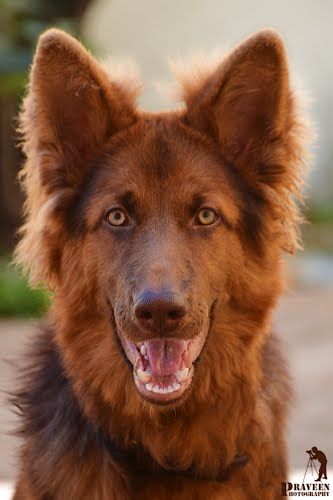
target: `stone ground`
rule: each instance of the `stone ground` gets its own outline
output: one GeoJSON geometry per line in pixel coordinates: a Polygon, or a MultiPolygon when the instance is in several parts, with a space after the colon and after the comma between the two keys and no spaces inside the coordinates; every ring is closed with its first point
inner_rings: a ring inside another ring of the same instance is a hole
{"type": "MultiPolygon", "coordinates": [[[[333,417],[332,383],[333,379],[333,338],[332,334],[333,312],[333,286],[316,287],[312,286],[290,292],[281,300],[275,319],[275,328],[279,333],[285,344],[285,350],[288,357],[296,391],[296,396],[289,423],[288,436],[288,443],[290,455],[290,464],[293,470],[304,470],[307,459],[306,450],[315,445],[327,454],[329,467],[333,456],[333,417]]],[[[12,360],[18,358],[34,328],[32,322],[12,320],[0,322],[0,389],[5,390],[13,386],[18,369],[7,364],[3,359],[12,360]]],[[[16,462],[15,455],[18,444],[17,439],[7,434],[15,425],[15,418],[7,407],[5,395],[0,391],[0,480],[12,480],[16,473],[16,462]]]]}

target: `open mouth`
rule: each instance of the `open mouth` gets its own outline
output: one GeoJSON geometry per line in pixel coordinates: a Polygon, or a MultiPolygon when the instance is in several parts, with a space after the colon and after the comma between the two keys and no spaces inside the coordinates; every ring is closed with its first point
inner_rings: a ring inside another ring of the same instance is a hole
{"type": "Polygon", "coordinates": [[[133,373],[134,379],[137,389],[142,396],[151,402],[161,404],[165,404],[173,402],[182,397],[189,388],[192,381],[194,370],[194,364],[200,354],[206,339],[208,327],[195,337],[190,339],[162,338],[154,338],[142,341],[136,343],[132,342],[124,336],[119,336],[126,355],[133,366],[133,373]]]}

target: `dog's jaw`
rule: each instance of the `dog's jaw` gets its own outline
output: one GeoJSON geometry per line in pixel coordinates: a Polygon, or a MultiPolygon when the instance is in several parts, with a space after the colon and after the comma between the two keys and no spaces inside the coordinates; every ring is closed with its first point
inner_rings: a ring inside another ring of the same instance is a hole
{"type": "Polygon", "coordinates": [[[164,405],[173,403],[185,396],[191,385],[195,368],[194,365],[200,354],[205,343],[209,328],[209,320],[207,323],[195,337],[185,340],[186,339],[168,338],[164,339],[158,338],[149,339],[145,341],[135,342],[131,341],[124,334],[120,334],[119,338],[126,356],[133,367],[133,376],[135,385],[140,395],[146,400],[151,403],[164,405]]]}

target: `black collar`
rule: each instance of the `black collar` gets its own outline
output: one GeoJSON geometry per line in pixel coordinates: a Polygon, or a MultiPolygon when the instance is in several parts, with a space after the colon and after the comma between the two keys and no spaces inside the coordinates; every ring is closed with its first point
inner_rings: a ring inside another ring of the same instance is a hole
{"type": "Polygon", "coordinates": [[[122,449],[114,440],[100,431],[98,434],[105,449],[109,452],[113,459],[117,462],[128,472],[132,475],[142,474],[162,476],[180,476],[189,478],[195,480],[221,482],[227,481],[235,470],[243,467],[249,462],[250,458],[247,454],[236,454],[232,462],[226,467],[221,469],[218,474],[212,476],[204,474],[198,473],[193,465],[184,470],[175,468],[171,466],[166,468],[157,463],[146,449],[142,445],[136,444],[129,450],[122,449]]]}

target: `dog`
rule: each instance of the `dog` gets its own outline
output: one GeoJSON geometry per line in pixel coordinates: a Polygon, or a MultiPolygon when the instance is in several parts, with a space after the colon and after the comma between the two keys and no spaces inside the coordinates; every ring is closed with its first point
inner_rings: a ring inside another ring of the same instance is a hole
{"type": "Polygon", "coordinates": [[[26,195],[25,216],[15,257],[34,284],[43,282],[52,293],[52,305],[35,338],[23,376],[23,385],[14,398],[21,420],[19,432],[23,439],[15,499],[228,499],[279,499],[282,481],[287,479],[285,424],[292,392],[287,367],[276,336],[271,331],[271,314],[284,287],[282,253],[295,251],[300,245],[302,183],[307,163],[307,127],[290,80],[284,43],[274,30],[264,29],[249,37],[216,63],[177,73],[183,106],[167,112],[149,113],[135,105],[140,87],[130,76],[122,80],[91,56],[75,38],[53,28],[40,36],[30,75],[30,83],[20,116],[23,149],[26,159],[20,177],[26,195]]]}

